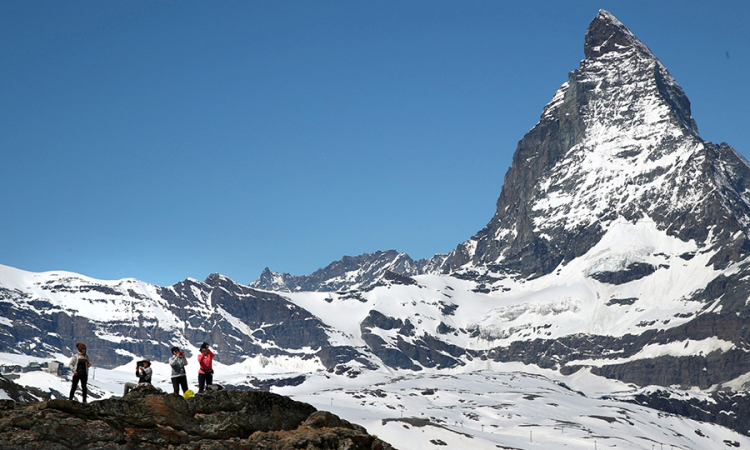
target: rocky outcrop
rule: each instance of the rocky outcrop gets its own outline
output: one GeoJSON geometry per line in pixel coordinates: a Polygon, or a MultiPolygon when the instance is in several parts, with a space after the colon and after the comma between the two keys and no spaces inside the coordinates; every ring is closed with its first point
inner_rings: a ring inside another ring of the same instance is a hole
{"type": "Polygon", "coordinates": [[[529,341],[517,341],[507,346],[497,347],[485,353],[469,352],[471,356],[505,362],[520,362],[537,365],[544,368],[557,369],[566,375],[576,372],[585,366],[577,364],[576,360],[597,360],[597,365],[591,368],[593,374],[642,386],[648,385],[698,387],[704,389],[730,381],[750,371],[750,361],[747,357],[750,347],[742,336],[749,325],[747,320],[734,314],[707,314],[701,315],[683,325],[664,330],[650,330],[638,335],[630,334],[620,337],[586,335],[582,334],[553,339],[536,339],[529,341]],[[678,342],[700,341],[715,338],[735,343],[736,348],[726,351],[719,351],[679,357],[673,356],[645,357],[632,360],[646,345],[665,345],[678,342]]]}
{"type": "Polygon", "coordinates": [[[42,394],[33,392],[26,388],[15,383],[4,376],[0,374],[0,392],[2,392],[13,401],[20,402],[34,402],[46,397],[42,394]]]}
{"type": "Polygon", "coordinates": [[[286,397],[262,391],[208,391],[187,400],[177,395],[164,393],[154,388],[140,386],[123,398],[115,398],[83,404],[66,400],[55,400],[33,403],[18,403],[10,400],[0,401],[0,448],[5,450],[48,449],[100,449],[123,450],[137,449],[205,450],[238,449],[249,450],[262,449],[266,450],[309,449],[389,450],[394,448],[374,436],[369,435],[363,427],[349,423],[330,413],[315,410],[311,405],[294,401],[286,397]]]}
{"type": "Polygon", "coordinates": [[[694,396],[689,393],[670,390],[657,390],[641,393],[626,401],[658,410],[700,421],[714,423],[724,426],[750,437],[750,426],[747,421],[750,416],[750,395],[747,391],[737,392],[715,392],[702,398],[694,396]]]}

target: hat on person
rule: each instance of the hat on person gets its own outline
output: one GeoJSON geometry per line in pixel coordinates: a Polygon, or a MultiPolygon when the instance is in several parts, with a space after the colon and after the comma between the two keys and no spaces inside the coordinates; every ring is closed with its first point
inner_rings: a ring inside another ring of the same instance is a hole
{"type": "Polygon", "coordinates": [[[76,346],[76,348],[80,351],[86,348],[86,345],[82,343],[77,343],[76,346]]]}
{"type": "Polygon", "coordinates": [[[150,362],[151,363],[149,359],[145,358],[147,359],[144,359],[140,362],[143,363],[148,363],[150,366],[150,362]]]}
{"type": "Polygon", "coordinates": [[[205,348],[208,348],[209,346],[210,345],[206,342],[203,342],[200,348],[201,350],[205,348]]]}

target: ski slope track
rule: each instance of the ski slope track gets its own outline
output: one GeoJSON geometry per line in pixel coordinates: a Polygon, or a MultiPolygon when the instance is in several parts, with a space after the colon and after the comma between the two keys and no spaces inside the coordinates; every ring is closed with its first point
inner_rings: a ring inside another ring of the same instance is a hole
{"type": "MultiPolygon", "coordinates": [[[[32,273],[0,265],[0,363],[11,364],[67,359],[76,342],[86,342],[99,374],[93,382],[92,397],[113,396],[131,377],[133,359],[149,356],[154,362],[156,385],[170,391],[166,361],[174,344],[186,350],[193,360],[202,341],[211,342],[217,354],[217,380],[228,387],[273,389],[360,424],[400,449],[653,448],[750,448],[750,300],[750,192],[750,165],[729,144],[702,141],[685,93],[653,53],[610,13],[601,10],[586,31],[583,60],[544,107],[539,122],[520,140],[497,203],[497,209],[487,226],[448,254],[417,261],[392,249],[343,259],[306,276],[294,276],[265,270],[255,282],[245,286],[218,274],[161,288],[133,279],[105,281],[67,272],[32,273]]],[[[67,382],[51,374],[22,374],[15,382],[53,396],[65,395],[67,382]]]]}

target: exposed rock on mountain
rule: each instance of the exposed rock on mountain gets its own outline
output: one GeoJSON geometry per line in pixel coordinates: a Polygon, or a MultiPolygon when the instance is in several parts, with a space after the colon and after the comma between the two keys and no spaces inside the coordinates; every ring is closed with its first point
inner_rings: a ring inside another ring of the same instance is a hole
{"type": "Polygon", "coordinates": [[[36,395],[28,389],[15,383],[0,374],[0,397],[1,399],[4,392],[6,398],[16,402],[32,402],[40,400],[43,397],[36,395]]]}
{"type": "Polygon", "coordinates": [[[700,398],[672,390],[652,390],[647,392],[639,393],[627,401],[673,414],[705,422],[717,423],[750,437],[750,426],[747,419],[750,415],[750,394],[746,392],[715,392],[700,398]]]}
{"type": "Polygon", "coordinates": [[[11,401],[0,401],[0,447],[7,450],[105,448],[114,450],[139,448],[180,450],[225,449],[281,449],[303,448],[311,450],[320,449],[385,450],[393,449],[390,445],[367,433],[363,427],[349,423],[330,413],[316,410],[310,405],[268,392],[232,391],[209,391],[186,400],[174,394],[166,394],[151,387],[139,387],[121,399],[115,398],[84,404],[63,400],[24,404],[11,401]]]}

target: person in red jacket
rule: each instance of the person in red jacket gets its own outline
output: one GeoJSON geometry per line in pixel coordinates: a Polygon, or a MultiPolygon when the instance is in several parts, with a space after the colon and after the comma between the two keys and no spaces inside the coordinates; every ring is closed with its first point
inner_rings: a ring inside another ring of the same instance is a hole
{"type": "Polygon", "coordinates": [[[208,343],[204,342],[203,343],[200,348],[200,353],[198,354],[199,370],[198,378],[199,386],[199,393],[203,392],[206,385],[212,385],[213,377],[212,361],[214,357],[214,353],[210,351],[208,343]]]}

